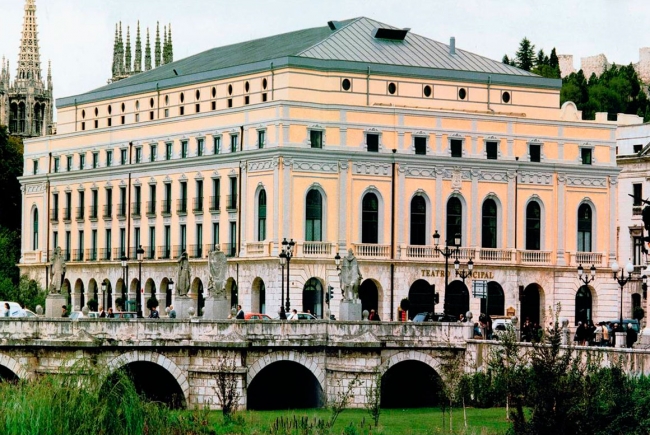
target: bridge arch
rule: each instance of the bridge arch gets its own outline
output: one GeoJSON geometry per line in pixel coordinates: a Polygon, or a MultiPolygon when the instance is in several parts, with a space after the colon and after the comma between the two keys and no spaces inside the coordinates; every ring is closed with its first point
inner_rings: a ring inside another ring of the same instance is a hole
{"type": "Polygon", "coordinates": [[[413,360],[422,362],[432,368],[437,373],[439,373],[440,365],[438,360],[425,353],[412,350],[399,352],[392,356],[378,367],[379,374],[383,376],[388,369],[400,362],[413,360]]]}
{"type": "Polygon", "coordinates": [[[189,388],[189,382],[186,376],[183,372],[173,361],[161,354],[156,352],[138,351],[131,351],[120,355],[109,361],[107,365],[108,369],[111,374],[133,363],[151,363],[159,367],[169,373],[176,381],[183,395],[183,400],[186,405],[190,403],[189,398],[190,389],[189,388]]]}
{"type": "Polygon", "coordinates": [[[381,406],[387,408],[406,408],[429,407],[435,406],[438,402],[438,392],[442,385],[442,379],[439,372],[440,364],[437,359],[419,351],[403,351],[392,356],[378,368],[381,379],[379,387],[381,392],[381,406]],[[412,391],[405,395],[399,393],[405,389],[412,391]]]}
{"type": "Polygon", "coordinates": [[[324,392],[325,390],[325,373],[311,357],[301,354],[293,352],[282,352],[274,352],[264,356],[259,359],[251,366],[247,374],[247,385],[250,385],[257,374],[263,369],[273,363],[283,361],[291,361],[299,364],[305,367],[314,375],[324,392]]]}
{"type": "Polygon", "coordinates": [[[32,379],[32,374],[25,369],[20,363],[13,358],[5,354],[0,353],[0,368],[5,368],[9,371],[13,373],[18,379],[32,379]]]}

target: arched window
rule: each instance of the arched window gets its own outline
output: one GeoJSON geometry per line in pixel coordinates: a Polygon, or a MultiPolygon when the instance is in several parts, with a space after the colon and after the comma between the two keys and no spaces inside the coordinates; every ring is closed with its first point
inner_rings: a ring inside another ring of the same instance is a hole
{"type": "Polygon", "coordinates": [[[451,197],[448,201],[447,206],[447,216],[446,239],[447,244],[453,245],[456,234],[459,234],[461,238],[461,246],[462,244],[462,204],[459,198],[455,197],[451,197]]]}
{"type": "Polygon", "coordinates": [[[267,199],[266,194],[264,189],[259,192],[258,201],[258,241],[264,241],[266,238],[266,207],[267,199]]]}
{"type": "Polygon", "coordinates": [[[367,193],[364,197],[362,203],[362,243],[378,243],[378,199],[375,193],[367,193]]]}
{"type": "Polygon", "coordinates": [[[34,209],[33,218],[33,231],[32,250],[38,250],[38,241],[39,229],[38,224],[39,226],[38,213],[38,209],[34,209]]]}
{"type": "Polygon", "coordinates": [[[577,325],[579,321],[585,323],[592,319],[592,296],[590,288],[587,286],[581,286],[576,294],[575,301],[575,324],[577,325]]]}
{"type": "Polygon", "coordinates": [[[541,209],[539,203],[535,201],[531,201],[526,208],[526,250],[541,250],[541,209]]]}
{"type": "Polygon", "coordinates": [[[410,245],[426,245],[426,204],[424,198],[418,195],[413,197],[411,204],[410,229],[411,232],[410,237],[410,245]]]}
{"type": "Polygon", "coordinates": [[[587,204],[581,204],[578,210],[578,246],[577,251],[582,252],[592,252],[592,208],[587,204]]]}
{"type": "Polygon", "coordinates": [[[308,192],[306,199],[306,218],[305,241],[322,241],[322,194],[317,190],[313,189],[308,192]]]}
{"type": "Polygon", "coordinates": [[[482,209],[482,248],[497,248],[497,207],[495,201],[492,199],[486,199],[483,204],[482,209]]]}

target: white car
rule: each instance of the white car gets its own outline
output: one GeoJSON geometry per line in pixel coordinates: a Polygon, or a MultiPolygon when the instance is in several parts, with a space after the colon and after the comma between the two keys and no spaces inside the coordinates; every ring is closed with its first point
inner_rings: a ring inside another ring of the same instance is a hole
{"type": "Polygon", "coordinates": [[[0,301],[0,317],[26,317],[23,309],[17,302],[0,301]],[[6,309],[5,304],[9,304],[9,315],[6,314],[6,309]]]}
{"type": "Polygon", "coordinates": [[[72,320],[77,320],[81,318],[91,318],[95,319],[99,318],[99,313],[97,312],[90,312],[86,315],[81,311],[74,311],[70,314],[69,318],[72,320]]]}

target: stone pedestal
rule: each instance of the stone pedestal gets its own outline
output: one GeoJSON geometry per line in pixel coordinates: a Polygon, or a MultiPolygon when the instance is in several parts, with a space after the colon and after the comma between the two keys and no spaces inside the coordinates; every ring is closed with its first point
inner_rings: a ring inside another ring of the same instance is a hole
{"type": "Polygon", "coordinates": [[[187,296],[176,296],[174,303],[174,308],[176,312],[176,319],[188,319],[191,317],[189,311],[190,307],[196,310],[196,300],[193,299],[187,296]]]}
{"type": "Polygon", "coordinates": [[[208,320],[223,320],[228,319],[230,312],[230,304],[226,298],[209,297],[205,299],[205,303],[203,311],[203,319],[208,320]]]}
{"type": "Polygon", "coordinates": [[[362,321],[362,306],[360,300],[342,300],[340,304],[339,313],[339,320],[346,321],[362,321]]]}
{"type": "Polygon", "coordinates": [[[624,332],[616,332],[615,334],[614,332],[615,338],[615,347],[620,348],[625,348],[626,346],[627,334],[624,332]]]}
{"type": "Polygon", "coordinates": [[[67,305],[67,300],[65,296],[61,294],[50,294],[46,297],[45,306],[45,317],[52,318],[61,318],[62,312],[62,306],[67,305]]]}

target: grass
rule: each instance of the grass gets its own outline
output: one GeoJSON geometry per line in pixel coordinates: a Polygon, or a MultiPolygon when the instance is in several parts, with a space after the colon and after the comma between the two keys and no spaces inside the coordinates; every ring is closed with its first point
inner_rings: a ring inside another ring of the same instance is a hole
{"type": "Polygon", "coordinates": [[[320,432],[315,427],[312,431],[296,429],[272,430],[277,419],[294,420],[308,419],[311,426],[319,419],[327,421],[329,417],[329,411],[325,409],[274,411],[244,411],[237,413],[232,423],[224,424],[220,412],[210,412],[209,421],[215,425],[218,434],[247,435],[269,434],[276,435],[330,434],[359,435],[430,435],[443,434],[491,435],[504,434],[509,427],[503,408],[478,409],[474,408],[467,408],[468,428],[464,427],[462,408],[454,409],[453,415],[454,431],[449,431],[449,414],[445,413],[444,418],[441,410],[437,408],[420,408],[416,409],[384,409],[381,414],[379,428],[374,428],[367,412],[362,409],[346,409],[339,417],[332,430],[320,432]]]}

